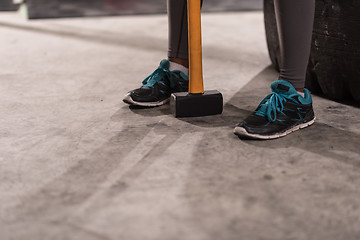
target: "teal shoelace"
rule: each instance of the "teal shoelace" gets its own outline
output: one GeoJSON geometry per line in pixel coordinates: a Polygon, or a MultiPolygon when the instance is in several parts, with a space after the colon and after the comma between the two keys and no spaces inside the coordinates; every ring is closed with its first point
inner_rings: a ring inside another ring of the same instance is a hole
{"type": "Polygon", "coordinates": [[[283,105],[284,100],[286,102],[289,97],[286,96],[275,92],[273,92],[264,98],[260,103],[257,108],[259,109],[255,111],[256,116],[257,115],[262,116],[266,116],[271,122],[275,122],[277,118],[277,112],[278,112],[282,113],[284,109],[284,103],[283,105]]]}
{"type": "Polygon", "coordinates": [[[180,71],[170,71],[169,69],[159,66],[157,69],[142,82],[144,88],[145,87],[153,87],[155,83],[159,82],[166,77],[169,79],[170,84],[170,88],[174,88],[175,86],[174,79],[179,80],[181,80],[181,76],[184,80],[188,81],[189,77],[187,75],[180,71]]]}

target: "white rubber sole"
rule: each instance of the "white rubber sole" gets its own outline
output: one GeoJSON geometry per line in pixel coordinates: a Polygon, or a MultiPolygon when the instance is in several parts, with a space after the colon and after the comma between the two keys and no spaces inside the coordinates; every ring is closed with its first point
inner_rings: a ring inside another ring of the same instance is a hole
{"type": "Polygon", "coordinates": [[[130,93],[127,93],[123,99],[123,102],[128,103],[126,104],[137,106],[150,107],[154,107],[163,105],[169,102],[170,101],[170,97],[160,102],[137,102],[132,99],[130,95],[130,93]]]}
{"type": "Polygon", "coordinates": [[[314,119],[308,122],[298,125],[297,125],[290,129],[282,133],[271,135],[263,135],[248,133],[245,128],[241,127],[236,127],[234,130],[234,134],[238,135],[239,136],[246,137],[254,139],[267,140],[274,139],[286,136],[287,135],[298,130],[305,128],[313,124],[314,123],[316,118],[314,118],[314,119]]]}

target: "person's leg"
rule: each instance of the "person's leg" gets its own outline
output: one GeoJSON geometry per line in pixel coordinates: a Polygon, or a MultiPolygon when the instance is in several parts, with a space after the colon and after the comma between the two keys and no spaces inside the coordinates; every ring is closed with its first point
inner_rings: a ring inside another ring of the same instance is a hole
{"type": "Polygon", "coordinates": [[[234,133],[242,137],[247,137],[259,139],[272,139],[284,136],[292,132],[311,125],[314,122],[315,118],[312,106],[312,100],[310,92],[304,88],[306,72],[310,53],[315,7],[315,0],[274,0],[280,42],[281,60],[281,70],[279,80],[271,84],[272,93],[265,97],[254,112],[249,116],[234,129],[234,133]],[[298,93],[304,91],[304,95],[298,93]]]}
{"type": "Polygon", "coordinates": [[[126,94],[123,100],[127,104],[149,107],[159,106],[168,102],[170,98],[171,93],[178,92],[184,92],[188,91],[188,41],[187,18],[187,0],[167,0],[168,8],[169,30],[169,43],[168,60],[162,60],[158,68],[143,81],[143,86],[137,89],[135,89],[126,94]]]}
{"type": "Polygon", "coordinates": [[[274,0],[275,7],[275,11],[279,36],[281,58],[280,69],[280,79],[289,81],[296,89],[302,91],[304,87],[306,74],[310,52],[314,18],[315,8],[315,0],[274,0]]]}
{"type": "MultiPolygon", "coordinates": [[[[169,31],[169,35],[168,42],[169,40],[168,57],[169,61],[179,64],[188,68],[189,64],[188,57],[188,28],[187,5],[187,0],[167,0],[168,14],[169,31]]],[[[201,0],[201,5],[203,4],[203,0],[201,0]]]]}
{"type": "Polygon", "coordinates": [[[187,12],[187,0],[167,0],[168,18],[169,29],[168,46],[168,59],[173,62],[180,64],[188,68],[188,35],[187,12]]]}

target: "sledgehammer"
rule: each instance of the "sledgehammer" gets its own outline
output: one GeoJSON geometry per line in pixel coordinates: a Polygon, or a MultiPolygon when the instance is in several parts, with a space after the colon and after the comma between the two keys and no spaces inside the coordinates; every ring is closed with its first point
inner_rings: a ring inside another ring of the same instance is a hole
{"type": "Polygon", "coordinates": [[[221,93],[216,90],[204,91],[203,81],[202,60],[201,25],[201,0],[187,0],[188,12],[188,24],[189,58],[189,92],[185,92],[175,93],[171,95],[170,106],[172,114],[176,117],[194,117],[221,114],[223,110],[223,98],[221,93]]]}

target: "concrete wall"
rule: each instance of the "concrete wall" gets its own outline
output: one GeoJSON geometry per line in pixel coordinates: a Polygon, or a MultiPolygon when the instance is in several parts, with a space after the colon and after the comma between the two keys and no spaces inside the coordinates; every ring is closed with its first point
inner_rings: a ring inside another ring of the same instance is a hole
{"type": "MultiPolygon", "coordinates": [[[[166,0],[85,0],[28,0],[23,5],[29,19],[39,18],[70,17],[89,16],[116,15],[129,14],[141,14],[166,13],[166,0]]],[[[204,11],[228,11],[251,10],[258,10],[262,8],[262,0],[205,0],[204,11]]]]}
{"type": "Polygon", "coordinates": [[[0,0],[0,11],[13,11],[18,9],[18,5],[16,4],[14,4],[12,0],[0,0]]]}

